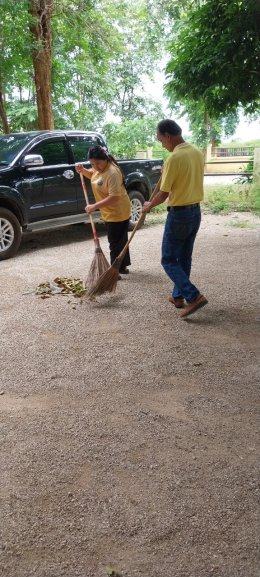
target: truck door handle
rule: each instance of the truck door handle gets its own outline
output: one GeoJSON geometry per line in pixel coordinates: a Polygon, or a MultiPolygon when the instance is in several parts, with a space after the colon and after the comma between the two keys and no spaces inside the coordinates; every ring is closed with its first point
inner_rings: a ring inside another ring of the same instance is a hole
{"type": "Polygon", "coordinates": [[[67,179],[69,180],[74,178],[74,172],[71,170],[66,170],[63,172],[63,176],[67,179]]]}

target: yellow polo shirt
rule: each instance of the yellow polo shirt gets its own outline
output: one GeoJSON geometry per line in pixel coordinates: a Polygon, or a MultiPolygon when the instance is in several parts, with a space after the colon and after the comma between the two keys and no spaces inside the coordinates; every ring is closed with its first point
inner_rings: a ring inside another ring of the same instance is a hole
{"type": "Polygon", "coordinates": [[[100,172],[93,170],[93,174],[91,178],[91,183],[94,195],[97,202],[109,196],[117,196],[121,199],[114,205],[101,207],[100,210],[103,220],[107,222],[121,222],[126,220],[130,217],[131,209],[131,205],[129,197],[123,183],[123,177],[121,171],[118,166],[111,162],[103,172],[100,172]]]}
{"type": "Polygon", "coordinates": [[[168,199],[168,206],[181,206],[198,203],[203,200],[204,196],[203,186],[204,172],[204,159],[200,150],[191,144],[185,143],[178,144],[172,153],[164,163],[160,190],[169,194],[168,199]]]}

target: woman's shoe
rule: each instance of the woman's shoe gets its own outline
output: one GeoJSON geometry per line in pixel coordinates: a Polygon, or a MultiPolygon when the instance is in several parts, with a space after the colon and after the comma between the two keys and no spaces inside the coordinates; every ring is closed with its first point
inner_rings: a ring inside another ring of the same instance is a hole
{"type": "Polygon", "coordinates": [[[118,272],[121,274],[129,274],[129,270],[126,268],[123,269],[118,272]]]}

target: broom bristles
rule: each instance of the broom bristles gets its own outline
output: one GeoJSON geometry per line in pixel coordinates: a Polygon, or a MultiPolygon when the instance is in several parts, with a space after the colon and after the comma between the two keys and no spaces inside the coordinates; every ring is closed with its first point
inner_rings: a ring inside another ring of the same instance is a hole
{"type": "Polygon", "coordinates": [[[90,298],[100,295],[104,294],[106,292],[110,292],[110,293],[114,292],[116,288],[119,275],[119,269],[120,263],[115,260],[113,264],[103,273],[97,281],[95,285],[94,284],[87,293],[90,298]]]}
{"type": "Polygon", "coordinates": [[[109,268],[109,264],[104,254],[100,248],[95,248],[95,252],[89,271],[85,284],[89,291],[95,286],[98,280],[109,268]]]}

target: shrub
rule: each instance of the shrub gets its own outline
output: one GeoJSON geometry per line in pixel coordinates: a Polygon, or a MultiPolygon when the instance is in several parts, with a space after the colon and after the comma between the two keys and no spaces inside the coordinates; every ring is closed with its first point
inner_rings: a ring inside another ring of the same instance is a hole
{"type": "Polygon", "coordinates": [[[222,212],[226,214],[233,211],[238,212],[243,212],[250,211],[258,214],[260,210],[259,190],[254,189],[253,187],[247,184],[242,185],[237,183],[230,185],[209,185],[205,187],[205,199],[203,203],[203,207],[213,213],[217,214],[222,212]]]}

